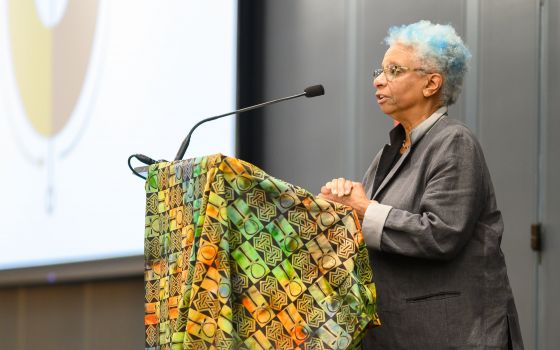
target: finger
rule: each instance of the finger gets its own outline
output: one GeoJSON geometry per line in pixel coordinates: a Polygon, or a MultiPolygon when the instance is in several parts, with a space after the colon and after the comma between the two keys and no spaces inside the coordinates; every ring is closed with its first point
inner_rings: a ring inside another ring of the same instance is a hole
{"type": "Polygon", "coordinates": [[[346,181],[344,185],[344,193],[345,195],[349,195],[351,193],[353,185],[353,182],[351,181],[346,181]]]}
{"type": "Polygon", "coordinates": [[[337,184],[337,193],[339,197],[341,197],[345,195],[345,184],[346,180],[343,178],[339,178],[337,184]]]}
{"type": "Polygon", "coordinates": [[[320,194],[329,195],[331,193],[331,189],[326,186],[322,186],[320,192],[322,193],[320,194]]]}
{"type": "Polygon", "coordinates": [[[338,179],[334,179],[330,181],[331,185],[332,186],[330,186],[332,194],[337,194],[338,188],[338,179]]]}

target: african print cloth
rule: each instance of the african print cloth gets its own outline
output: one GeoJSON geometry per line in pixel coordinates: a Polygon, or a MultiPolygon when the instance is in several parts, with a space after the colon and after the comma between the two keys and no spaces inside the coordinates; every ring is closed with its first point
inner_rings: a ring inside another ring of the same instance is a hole
{"type": "Polygon", "coordinates": [[[145,229],[145,349],[350,349],[358,346],[366,328],[379,324],[375,307],[376,293],[371,269],[359,222],[351,208],[320,199],[303,189],[272,177],[252,164],[220,154],[170,163],[164,162],[150,166],[146,184],[147,199],[145,229]]]}

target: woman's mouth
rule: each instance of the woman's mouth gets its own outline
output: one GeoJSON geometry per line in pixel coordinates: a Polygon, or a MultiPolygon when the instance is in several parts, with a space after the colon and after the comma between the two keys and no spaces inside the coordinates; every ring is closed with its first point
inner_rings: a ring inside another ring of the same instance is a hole
{"type": "Polygon", "coordinates": [[[376,94],[376,96],[378,104],[382,104],[386,102],[388,99],[389,101],[389,97],[385,95],[381,94],[376,94]]]}

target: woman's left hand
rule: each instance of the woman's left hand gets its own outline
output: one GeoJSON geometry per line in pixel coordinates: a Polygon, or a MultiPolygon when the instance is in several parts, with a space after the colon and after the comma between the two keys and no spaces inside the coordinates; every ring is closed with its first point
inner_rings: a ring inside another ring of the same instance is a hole
{"type": "Polygon", "coordinates": [[[326,183],[321,189],[321,192],[318,196],[322,198],[337,202],[351,207],[356,210],[359,218],[362,219],[368,206],[373,202],[368,199],[363,186],[360,182],[354,182],[350,180],[342,178],[338,178],[326,183]]]}

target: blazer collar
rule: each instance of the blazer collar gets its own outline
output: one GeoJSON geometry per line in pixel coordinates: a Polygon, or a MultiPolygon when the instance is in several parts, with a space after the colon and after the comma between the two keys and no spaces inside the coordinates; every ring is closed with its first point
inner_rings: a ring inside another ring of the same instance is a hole
{"type": "Polygon", "coordinates": [[[420,140],[431,128],[442,116],[447,114],[447,106],[443,106],[437,110],[429,117],[423,121],[421,123],[411,130],[411,136],[410,134],[411,142],[411,146],[420,140]]]}

